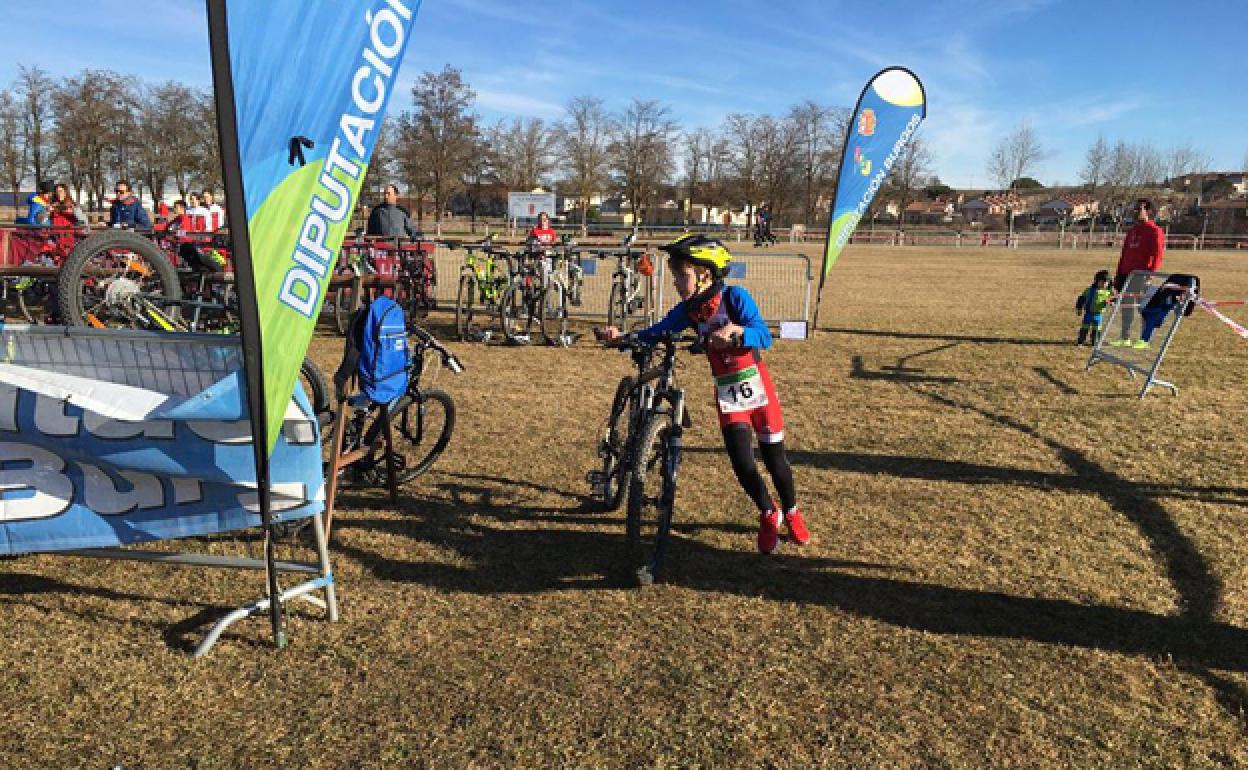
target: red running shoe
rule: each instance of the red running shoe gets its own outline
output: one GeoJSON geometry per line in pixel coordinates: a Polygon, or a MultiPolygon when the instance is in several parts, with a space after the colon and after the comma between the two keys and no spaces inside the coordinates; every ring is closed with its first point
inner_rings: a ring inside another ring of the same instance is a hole
{"type": "Polygon", "coordinates": [[[798,545],[806,545],[810,540],[810,535],[800,510],[795,509],[784,516],[789,537],[798,545]]]}
{"type": "Polygon", "coordinates": [[[771,554],[777,549],[778,541],[778,530],[780,519],[779,511],[774,510],[769,512],[761,514],[757,539],[757,546],[760,553],[771,554]]]}

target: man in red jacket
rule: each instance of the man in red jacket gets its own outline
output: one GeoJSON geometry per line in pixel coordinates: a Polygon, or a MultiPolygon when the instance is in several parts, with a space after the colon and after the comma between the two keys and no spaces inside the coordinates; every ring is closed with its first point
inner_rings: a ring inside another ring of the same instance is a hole
{"type": "MultiPolygon", "coordinates": [[[[1146,199],[1138,199],[1133,209],[1136,223],[1126,234],[1115,273],[1113,284],[1115,291],[1122,292],[1130,273],[1137,270],[1155,272],[1160,270],[1165,248],[1165,235],[1161,228],[1153,222],[1154,210],[1152,202],[1146,199]]],[[[1134,308],[1124,305],[1120,311],[1122,319],[1122,330],[1120,339],[1111,341],[1109,345],[1118,346],[1132,345],[1130,330],[1135,318],[1134,308]]]]}

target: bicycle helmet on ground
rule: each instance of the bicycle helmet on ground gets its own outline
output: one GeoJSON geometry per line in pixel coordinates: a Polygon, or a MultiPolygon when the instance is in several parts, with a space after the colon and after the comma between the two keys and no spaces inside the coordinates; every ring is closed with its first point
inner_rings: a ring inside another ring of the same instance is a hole
{"type": "Polygon", "coordinates": [[[723,277],[732,258],[720,240],[699,233],[692,233],[681,236],[669,243],[658,248],[668,253],[672,259],[676,259],[711,269],[716,277],[723,277]]]}

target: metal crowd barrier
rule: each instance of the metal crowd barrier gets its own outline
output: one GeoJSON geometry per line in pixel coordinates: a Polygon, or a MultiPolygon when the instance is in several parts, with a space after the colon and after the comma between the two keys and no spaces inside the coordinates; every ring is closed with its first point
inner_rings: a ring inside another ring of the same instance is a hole
{"type": "MultiPolygon", "coordinates": [[[[814,274],[811,258],[799,253],[772,253],[735,254],[727,278],[727,283],[742,285],[751,293],[769,326],[779,327],[786,322],[809,322],[813,296],[814,274]]],[[[679,301],[679,297],[666,279],[663,269],[658,272],[659,285],[658,316],[661,317],[679,301]]]]}

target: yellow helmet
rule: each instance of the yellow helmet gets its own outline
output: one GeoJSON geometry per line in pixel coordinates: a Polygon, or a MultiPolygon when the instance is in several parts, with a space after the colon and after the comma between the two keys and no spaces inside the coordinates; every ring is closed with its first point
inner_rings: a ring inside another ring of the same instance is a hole
{"type": "Polygon", "coordinates": [[[722,276],[733,259],[720,240],[698,233],[692,233],[683,235],[659,248],[675,258],[711,269],[716,276],[722,276]]]}

